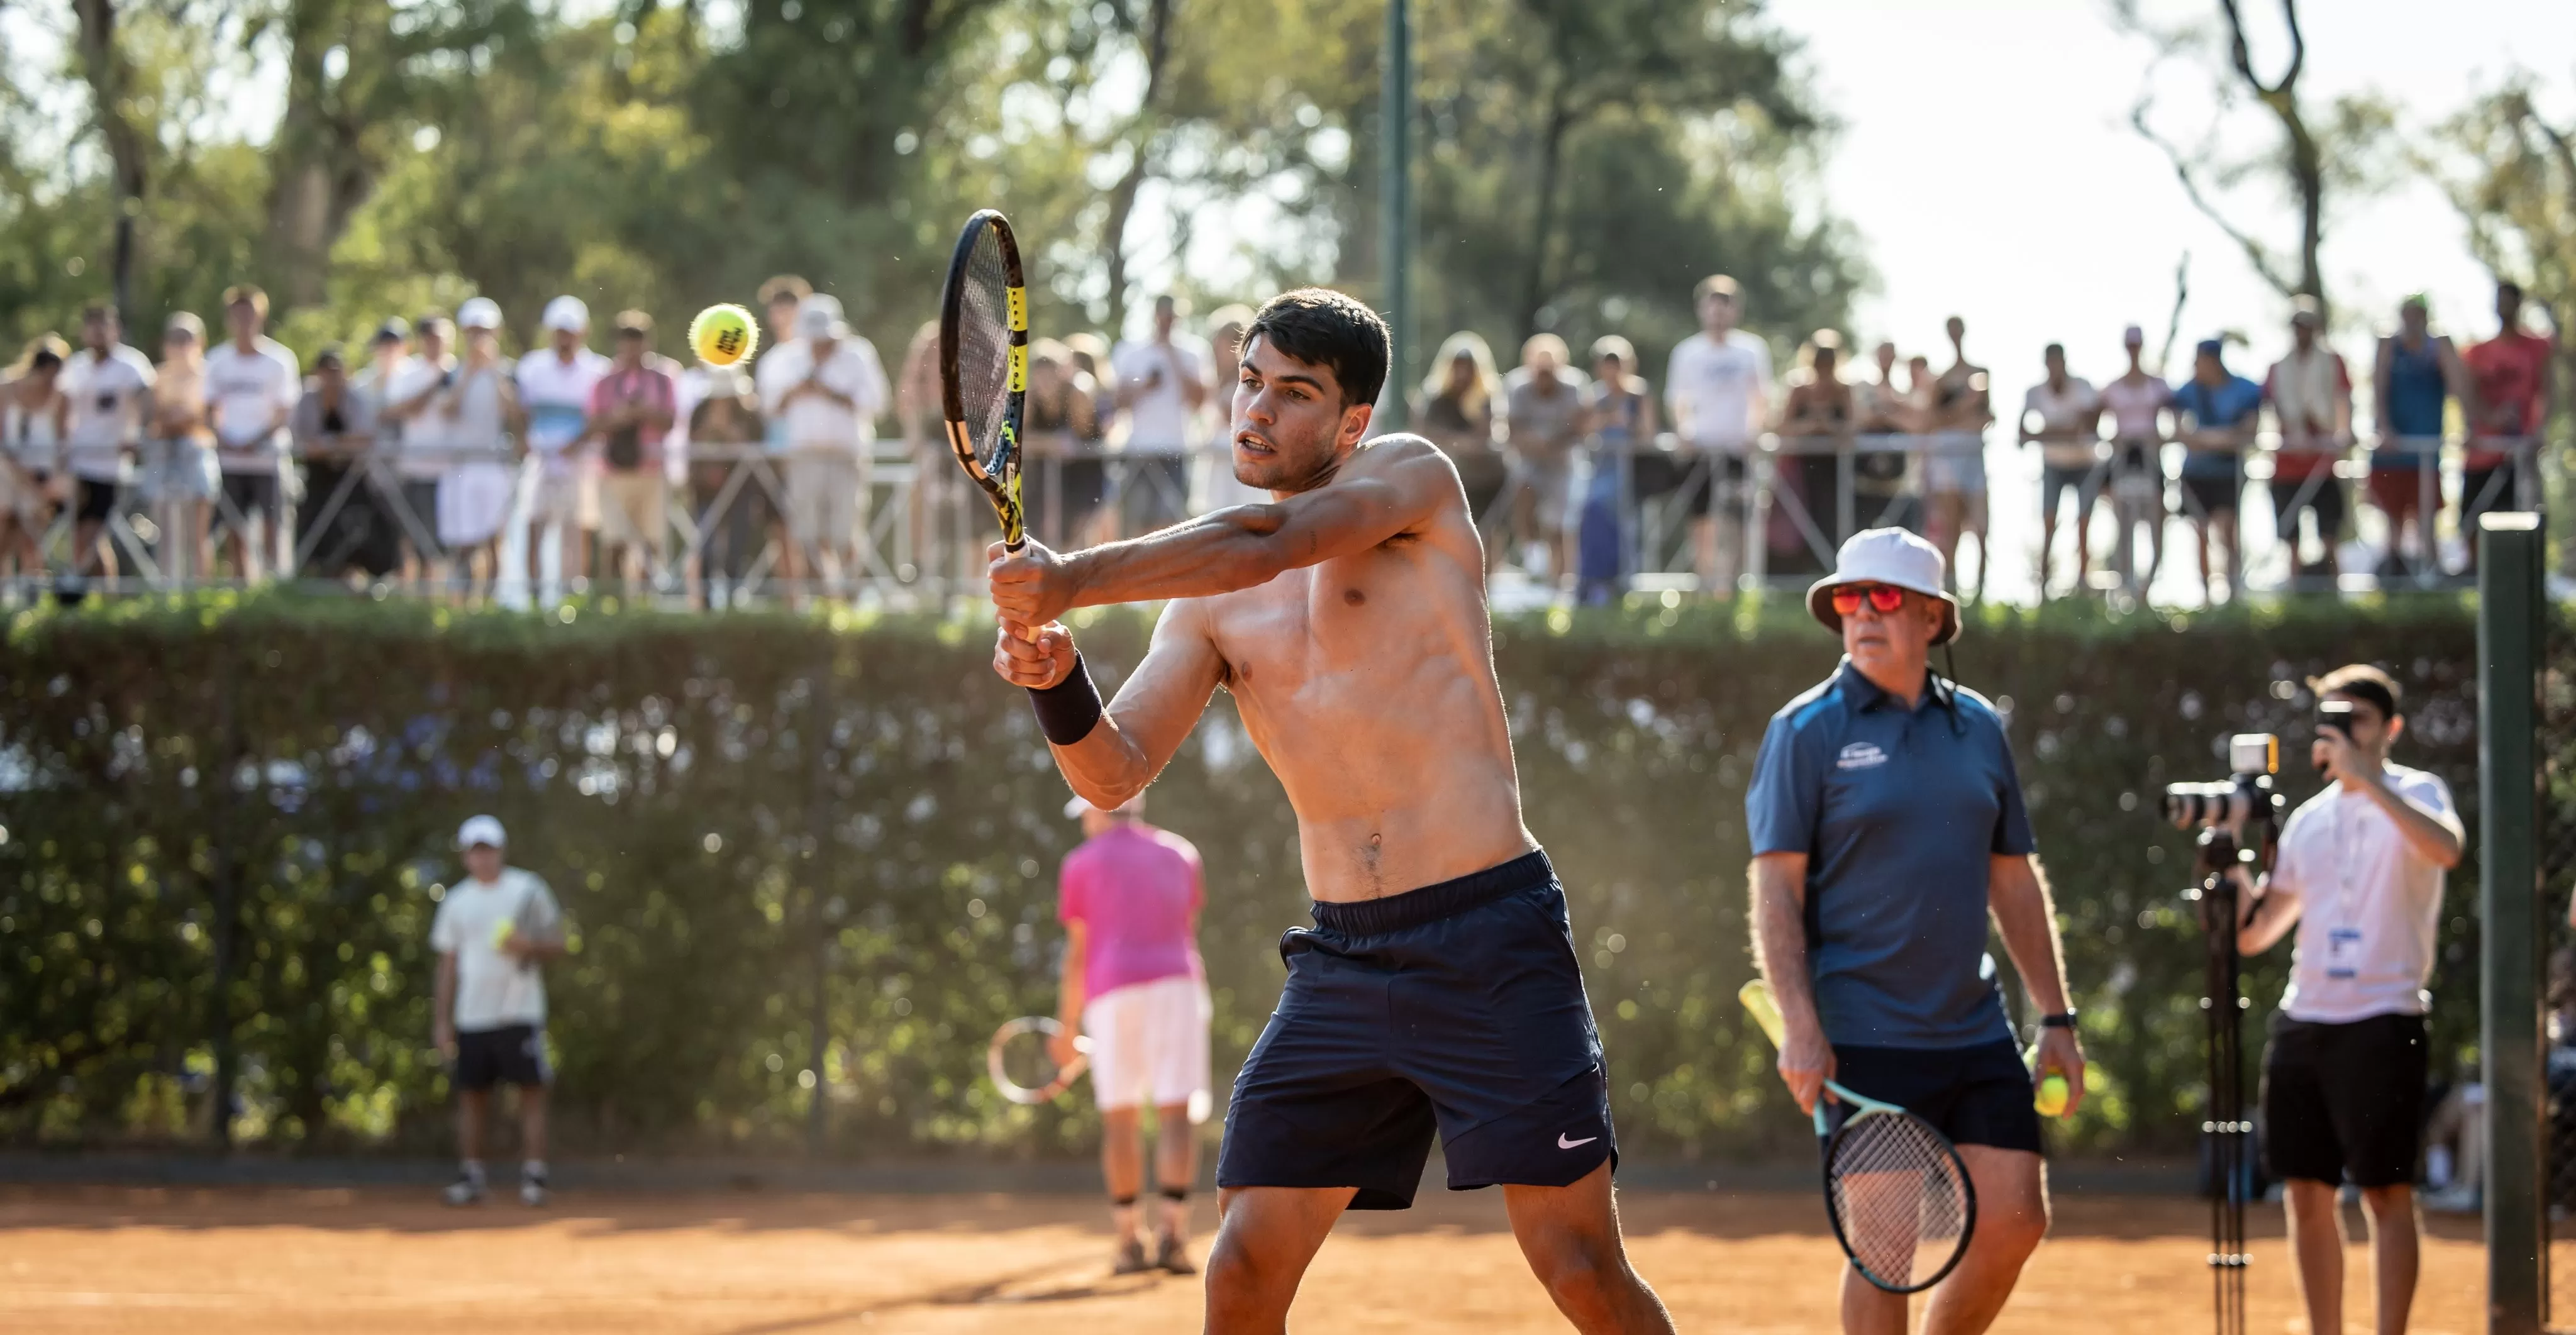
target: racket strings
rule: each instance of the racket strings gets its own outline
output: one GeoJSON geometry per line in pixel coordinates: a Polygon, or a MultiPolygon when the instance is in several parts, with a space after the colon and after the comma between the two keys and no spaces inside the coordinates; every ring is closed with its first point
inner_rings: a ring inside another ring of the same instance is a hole
{"type": "Polygon", "coordinates": [[[986,226],[975,241],[961,281],[956,371],[964,418],[976,465],[988,475],[998,474],[1004,461],[1000,459],[1002,429],[1006,415],[1011,344],[1007,269],[998,232],[986,226]]]}
{"type": "Polygon", "coordinates": [[[1856,1264],[1883,1283],[1905,1288],[1918,1287],[1948,1266],[1969,1224],[1968,1187],[1957,1159],[1934,1130],[1913,1116],[1883,1114],[1855,1119],[1836,1140],[1830,1170],[1831,1204],[1856,1264]]]}

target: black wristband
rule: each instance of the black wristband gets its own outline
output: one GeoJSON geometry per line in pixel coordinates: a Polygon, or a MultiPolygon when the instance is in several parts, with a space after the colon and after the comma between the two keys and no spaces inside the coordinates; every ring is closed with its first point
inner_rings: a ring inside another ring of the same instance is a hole
{"type": "Polygon", "coordinates": [[[1027,688],[1043,734],[1052,745],[1062,746],[1076,745],[1093,731],[1105,711],[1099,693],[1089,677],[1082,656],[1078,652],[1072,669],[1062,681],[1046,689],[1027,688]]]}
{"type": "Polygon", "coordinates": [[[2077,1027],[2077,1014],[2073,1009],[2062,1013],[2047,1014],[2040,1017],[2039,1023],[2042,1028],[2056,1028],[2073,1029],[2077,1027]]]}

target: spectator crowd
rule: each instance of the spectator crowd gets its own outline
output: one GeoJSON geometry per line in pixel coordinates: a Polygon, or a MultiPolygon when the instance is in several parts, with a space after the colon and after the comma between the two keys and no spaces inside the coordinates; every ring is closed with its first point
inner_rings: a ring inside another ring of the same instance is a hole
{"type": "MultiPolygon", "coordinates": [[[[0,588],[116,578],[124,566],[163,580],[295,576],[399,583],[448,597],[548,601],[595,581],[722,605],[758,590],[845,592],[866,578],[973,580],[991,520],[945,459],[933,323],[916,330],[893,378],[835,298],[783,275],[760,287],[767,347],[749,369],[683,366],[657,354],[649,313],[617,313],[599,350],[586,303],[567,294],[545,305],[528,352],[505,356],[503,312],[489,299],[382,323],[361,351],[323,347],[308,366],[266,333],[268,298],[248,285],[223,294],[220,343],[194,313],[168,317],[157,360],[128,344],[112,307],[84,311],[76,349],[50,333],[33,341],[0,385],[0,588]]],[[[1993,372],[1970,359],[1965,322],[1951,318],[1941,364],[1879,341],[1859,367],[1839,331],[1814,331],[1781,376],[1734,280],[1715,275],[1693,293],[1699,328],[1672,348],[1658,388],[1626,337],[1597,337],[1581,360],[1552,332],[1526,338],[1508,372],[1477,333],[1451,334],[1406,402],[1408,423],[1453,457],[1497,567],[1508,561],[1558,593],[1600,601],[1642,571],[1684,568],[1722,597],[1750,574],[1815,569],[1851,531],[1898,524],[1930,537],[1967,589],[1985,582],[1993,372]]],[[[2162,568],[2168,518],[2185,520],[2209,597],[2238,593],[2249,483],[2268,475],[2269,515],[2296,586],[2330,580],[2351,561],[2356,489],[2382,517],[2379,575],[2440,576],[2442,527],[2465,534],[2481,512],[2536,503],[2532,445],[2551,414],[2553,338],[2524,328],[2519,289],[2499,284],[2494,336],[2460,349],[2411,297],[2367,361],[2369,428],[2355,410],[2357,380],[2309,299],[2293,306],[2282,353],[2258,382],[2233,369],[2228,338],[2199,342],[2188,374],[2169,384],[2147,361],[2142,330],[2127,329],[2120,372],[2096,385],[2051,344],[2010,430],[2041,457],[2041,589],[2147,588],[2162,568]],[[2441,448],[2456,431],[2467,439],[2447,484],[2441,448]],[[2067,579],[2051,571],[2065,529],[2067,579]]],[[[1193,331],[1184,302],[1157,299],[1146,336],[1115,343],[1087,332],[1033,344],[1026,407],[1026,503],[1035,532],[1058,546],[1103,541],[1253,498],[1228,467],[1223,416],[1248,308],[1226,305],[1193,331]]]]}

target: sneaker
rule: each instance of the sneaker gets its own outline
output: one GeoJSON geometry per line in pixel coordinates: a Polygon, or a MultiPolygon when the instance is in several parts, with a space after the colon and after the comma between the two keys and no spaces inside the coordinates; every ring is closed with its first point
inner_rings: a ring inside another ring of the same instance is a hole
{"type": "Polygon", "coordinates": [[[1154,1263],[1154,1267],[1173,1275],[1188,1276],[1198,1273],[1187,1255],[1185,1241],[1178,1233],[1165,1232],[1158,1235],[1154,1263]]]}
{"type": "Polygon", "coordinates": [[[520,1188],[520,1199],[526,1207],[542,1207],[548,1203],[549,1195],[546,1180],[541,1176],[523,1178],[520,1188]]]}
{"type": "Polygon", "coordinates": [[[442,1192],[442,1200],[447,1206],[457,1207],[481,1204],[485,1197],[487,1190],[483,1181],[470,1175],[461,1174],[442,1192]]]}
{"type": "Polygon", "coordinates": [[[1130,1236],[1121,1242],[1115,1255],[1112,1274],[1125,1275],[1143,1272],[1155,1268],[1147,1259],[1141,1238],[1130,1236]]]}

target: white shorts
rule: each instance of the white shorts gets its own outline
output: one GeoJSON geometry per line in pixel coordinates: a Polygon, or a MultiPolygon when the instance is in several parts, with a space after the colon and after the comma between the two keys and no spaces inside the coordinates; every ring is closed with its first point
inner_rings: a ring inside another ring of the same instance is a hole
{"type": "Polygon", "coordinates": [[[455,464],[437,483],[435,498],[435,526],[440,544],[450,548],[471,547],[491,540],[500,534],[511,506],[517,478],[509,466],[486,459],[455,464]]]}
{"type": "Polygon", "coordinates": [[[863,481],[857,460],[839,452],[809,451],[789,454],[784,472],[787,525],[792,539],[803,546],[853,551],[858,543],[858,493],[863,481]]]}
{"type": "Polygon", "coordinates": [[[1098,1106],[1104,1110],[1134,1107],[1147,1103],[1160,1107],[1187,1104],[1194,1121],[1204,1120],[1210,1100],[1210,1029],[1213,1007],[1203,979],[1175,976],[1117,988],[1087,1001],[1082,1026],[1090,1041],[1090,1078],[1098,1106]]]}
{"type": "Polygon", "coordinates": [[[558,464],[550,460],[534,461],[528,512],[531,525],[539,529],[562,525],[588,530],[598,528],[599,522],[595,479],[577,462],[558,464]]]}

